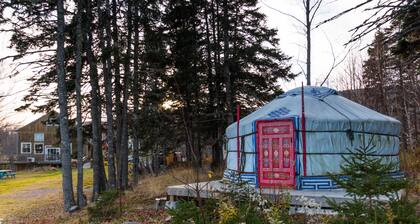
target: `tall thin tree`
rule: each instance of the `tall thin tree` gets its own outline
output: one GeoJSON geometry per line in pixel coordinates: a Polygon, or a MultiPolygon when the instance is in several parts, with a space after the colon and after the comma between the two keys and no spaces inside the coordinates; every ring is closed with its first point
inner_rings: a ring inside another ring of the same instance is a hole
{"type": "Polygon", "coordinates": [[[128,96],[129,98],[128,92],[129,84],[131,77],[130,60],[131,56],[132,34],[133,29],[132,12],[132,0],[127,0],[127,7],[126,18],[127,28],[126,51],[124,61],[123,93],[122,114],[121,147],[120,158],[119,162],[120,170],[119,175],[120,185],[120,189],[125,190],[128,186],[128,96]]]}
{"type": "Polygon", "coordinates": [[[82,109],[81,100],[82,102],[81,89],[82,63],[82,51],[83,45],[82,41],[83,37],[82,30],[82,10],[83,10],[81,0],[77,0],[77,11],[76,15],[77,19],[76,30],[76,52],[75,50],[76,66],[75,72],[76,77],[75,81],[76,101],[76,117],[77,149],[77,204],[79,207],[83,207],[86,205],[86,201],[85,197],[83,193],[83,138],[82,115],[82,109]]]}
{"type": "Polygon", "coordinates": [[[72,173],[71,162],[70,143],[68,122],[67,101],[67,93],[65,73],[65,64],[64,60],[65,56],[64,50],[65,34],[65,25],[64,16],[65,12],[64,7],[64,0],[58,0],[57,3],[57,67],[58,87],[59,103],[60,115],[59,113],[60,121],[60,130],[61,144],[62,152],[61,150],[62,173],[62,184],[64,200],[64,211],[70,211],[72,207],[75,203],[73,194],[72,173]]]}
{"type": "Polygon", "coordinates": [[[108,151],[108,182],[111,189],[116,189],[116,181],[114,159],[114,142],[113,119],[113,89],[112,85],[111,62],[111,55],[109,51],[111,43],[110,34],[111,36],[109,23],[109,1],[107,0],[104,1],[100,0],[98,2],[99,28],[99,33],[98,37],[102,54],[102,59],[103,73],[105,85],[106,116],[107,123],[106,126],[106,130],[107,134],[106,139],[108,151]]]}
{"type": "Polygon", "coordinates": [[[134,106],[133,121],[134,125],[133,126],[133,185],[137,185],[139,178],[139,138],[140,131],[139,122],[140,111],[139,104],[139,92],[140,88],[139,69],[139,36],[139,3],[140,2],[136,1],[134,7],[134,49],[133,64],[134,64],[132,89],[133,99],[133,108],[134,106]]]}
{"type": "Polygon", "coordinates": [[[92,127],[93,157],[93,186],[92,201],[96,201],[102,191],[106,190],[106,179],[103,161],[101,138],[101,103],[99,82],[98,71],[96,60],[93,50],[92,10],[90,1],[87,1],[86,10],[86,15],[87,20],[84,24],[84,39],[86,50],[87,58],[89,65],[90,69],[89,74],[90,74],[91,96],[91,107],[92,127]]]}

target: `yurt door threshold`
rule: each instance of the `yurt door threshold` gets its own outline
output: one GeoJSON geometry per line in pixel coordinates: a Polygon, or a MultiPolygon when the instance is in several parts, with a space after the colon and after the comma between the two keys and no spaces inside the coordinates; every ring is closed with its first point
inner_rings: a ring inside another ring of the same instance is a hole
{"type": "Polygon", "coordinates": [[[293,121],[289,119],[285,119],[283,120],[261,120],[257,121],[257,145],[256,143],[258,162],[258,178],[260,187],[295,187],[295,165],[294,128],[293,121]]]}

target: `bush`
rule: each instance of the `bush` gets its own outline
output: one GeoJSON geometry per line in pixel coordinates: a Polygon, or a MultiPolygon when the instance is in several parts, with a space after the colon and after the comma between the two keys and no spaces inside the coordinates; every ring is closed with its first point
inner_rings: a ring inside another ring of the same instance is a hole
{"type": "Polygon", "coordinates": [[[113,190],[115,191],[108,191],[101,194],[98,199],[93,206],[87,208],[88,213],[89,221],[93,223],[100,223],[105,220],[110,219],[117,214],[119,209],[114,201],[118,198],[118,191],[113,190]]]}
{"type": "Polygon", "coordinates": [[[170,222],[176,224],[191,223],[199,224],[210,223],[214,223],[215,221],[216,202],[212,199],[208,199],[202,204],[201,208],[197,206],[194,201],[187,201],[183,200],[178,202],[175,208],[167,210],[169,214],[172,218],[170,222]]]}
{"type": "Polygon", "coordinates": [[[345,162],[341,167],[342,173],[345,177],[344,179],[334,175],[329,175],[339,186],[343,187],[353,199],[340,204],[334,201],[328,200],[331,207],[338,213],[338,217],[333,220],[333,223],[405,223],[418,223],[418,218],[416,215],[415,207],[416,203],[410,203],[407,198],[401,198],[398,191],[408,186],[407,180],[400,178],[393,178],[388,174],[398,169],[396,164],[384,161],[382,157],[371,156],[376,153],[373,151],[372,138],[368,145],[355,149],[355,153],[351,152],[352,154],[349,158],[343,157],[345,162]],[[380,196],[386,196],[390,201],[379,200],[380,196]]]}

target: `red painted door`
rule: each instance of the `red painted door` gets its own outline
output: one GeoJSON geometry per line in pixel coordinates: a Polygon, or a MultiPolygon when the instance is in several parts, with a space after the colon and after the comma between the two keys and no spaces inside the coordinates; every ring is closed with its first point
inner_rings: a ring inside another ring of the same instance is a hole
{"type": "Polygon", "coordinates": [[[260,186],[279,187],[295,187],[295,158],[294,137],[293,122],[290,120],[272,120],[270,121],[257,121],[257,141],[258,163],[258,170],[259,184],[260,186]]]}

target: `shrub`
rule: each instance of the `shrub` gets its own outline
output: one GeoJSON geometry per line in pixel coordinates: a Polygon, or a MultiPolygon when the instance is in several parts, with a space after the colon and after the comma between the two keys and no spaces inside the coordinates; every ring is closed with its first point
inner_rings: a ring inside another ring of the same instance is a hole
{"type": "Polygon", "coordinates": [[[103,221],[111,218],[117,214],[119,209],[114,201],[118,198],[118,191],[113,190],[115,191],[109,191],[103,192],[93,206],[87,208],[88,213],[89,221],[93,223],[99,223],[103,221]]]}
{"type": "Polygon", "coordinates": [[[407,180],[402,178],[394,178],[388,175],[399,167],[396,164],[384,161],[382,157],[372,156],[375,152],[373,151],[372,138],[367,145],[356,149],[349,158],[343,157],[345,162],[341,167],[342,173],[346,178],[342,178],[330,174],[331,177],[339,186],[343,187],[352,198],[352,200],[344,202],[340,204],[330,200],[327,200],[332,208],[338,213],[338,217],[332,221],[335,223],[417,223],[418,219],[415,213],[415,203],[409,203],[407,198],[401,198],[398,191],[408,186],[407,180]],[[380,196],[386,196],[390,201],[380,200],[380,196]]]}
{"type": "Polygon", "coordinates": [[[170,214],[172,218],[170,222],[176,224],[191,223],[199,224],[210,223],[214,223],[216,219],[217,215],[215,214],[216,208],[216,203],[213,199],[209,199],[203,202],[201,207],[198,207],[194,201],[188,201],[184,200],[177,203],[176,207],[168,210],[169,216],[170,214]]]}

